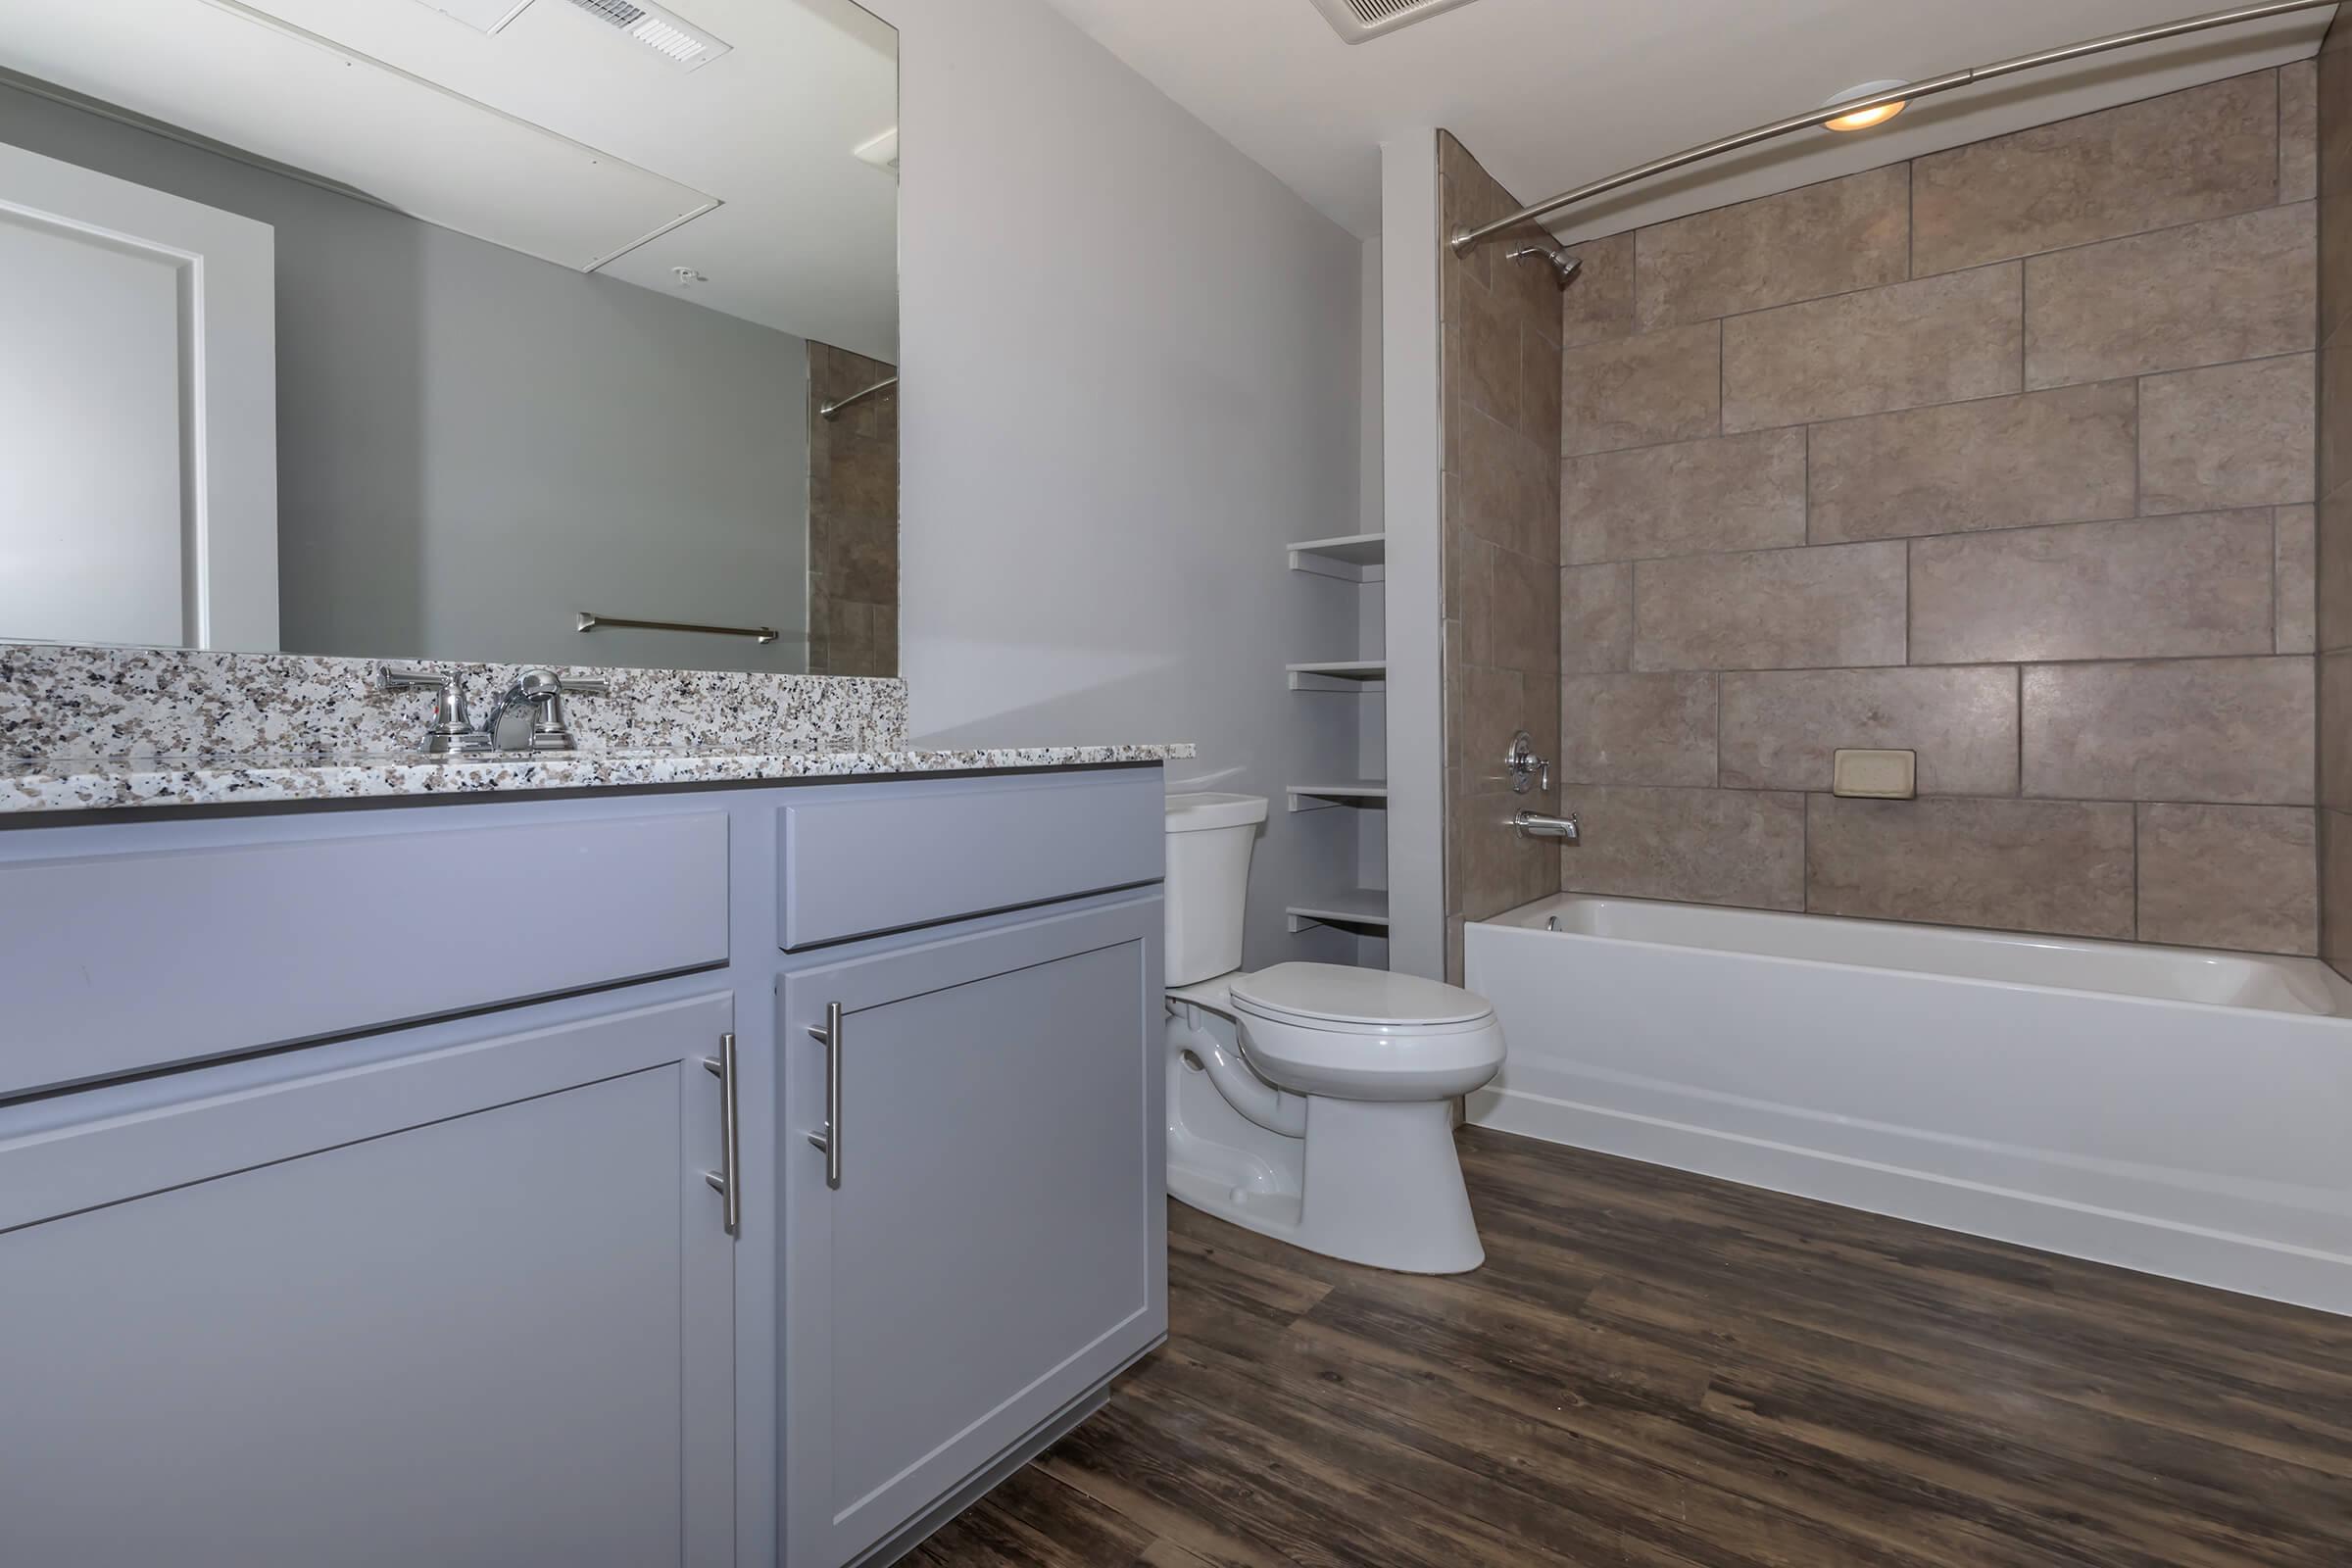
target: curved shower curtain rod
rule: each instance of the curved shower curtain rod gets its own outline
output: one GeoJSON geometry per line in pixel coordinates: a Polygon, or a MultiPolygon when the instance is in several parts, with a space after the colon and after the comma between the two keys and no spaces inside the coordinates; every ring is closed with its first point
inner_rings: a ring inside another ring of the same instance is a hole
{"type": "Polygon", "coordinates": [[[1567,191],[1483,225],[1460,229],[1448,240],[1456,255],[1465,255],[1482,242],[1514,227],[1647,178],[1875,108],[1903,103],[1991,79],[2092,55],[2238,24],[2335,5],[2339,0],[2268,0],[2264,3],[2241,6],[2039,51],[1909,83],[1869,96],[1851,99],[1695,146],[1567,191]]]}

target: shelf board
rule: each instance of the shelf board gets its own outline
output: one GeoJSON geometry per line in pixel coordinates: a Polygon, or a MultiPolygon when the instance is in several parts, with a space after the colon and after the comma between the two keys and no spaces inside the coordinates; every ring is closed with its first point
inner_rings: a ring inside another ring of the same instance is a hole
{"type": "Polygon", "coordinates": [[[1348,691],[1365,689],[1368,683],[1384,683],[1386,675],[1386,660],[1315,662],[1287,664],[1288,687],[1294,691],[1348,691]]]}
{"type": "Polygon", "coordinates": [[[1348,888],[1330,891],[1289,906],[1286,911],[1290,930],[1295,933],[1316,924],[1324,924],[1386,929],[1390,924],[1387,891],[1379,889],[1348,888]]]}
{"type": "Polygon", "coordinates": [[[1381,581],[1385,578],[1385,533],[1371,533],[1296,542],[1288,546],[1290,569],[1354,582],[1381,581]]]}
{"type": "Polygon", "coordinates": [[[1299,784],[1287,786],[1288,809],[1293,812],[1325,808],[1333,802],[1368,802],[1385,804],[1390,794],[1387,780],[1367,779],[1316,784],[1299,784]]]}

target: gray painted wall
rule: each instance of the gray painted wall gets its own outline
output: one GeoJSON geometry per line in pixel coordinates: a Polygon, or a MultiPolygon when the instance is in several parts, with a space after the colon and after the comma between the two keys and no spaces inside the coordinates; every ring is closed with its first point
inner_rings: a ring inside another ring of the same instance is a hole
{"type": "Polygon", "coordinates": [[[806,654],[807,359],[803,340],[624,283],[576,272],[0,83],[0,140],[273,224],[277,240],[280,586],[283,648],[299,653],[777,670],[800,669],[806,654]],[[636,617],[772,625],[793,635],[776,644],[631,631],[576,635],[571,612],[582,608],[636,617]]]}
{"type": "Polygon", "coordinates": [[[1443,979],[1446,955],[1444,678],[1442,581],[1443,436],[1439,418],[1441,377],[1439,170],[1435,127],[1400,129],[1381,148],[1383,200],[1382,273],[1383,518],[1388,540],[1387,646],[1392,669],[1386,722],[1391,792],[1388,870],[1392,915],[1390,965],[1396,971],[1443,979]]]}
{"type": "Polygon", "coordinates": [[[878,0],[874,8],[903,30],[903,656],[916,734],[935,741],[1196,740],[1201,753],[1169,782],[1269,795],[1274,811],[1253,862],[1246,961],[1349,957],[1354,943],[1332,932],[1288,936],[1282,906],[1314,884],[1351,880],[1356,852],[1348,811],[1284,812],[1282,785],[1354,764],[1358,699],[1286,690],[1286,661],[1352,656],[1358,601],[1346,585],[1286,571],[1285,540],[1350,533],[1358,523],[1359,243],[1038,0],[878,0]]]}

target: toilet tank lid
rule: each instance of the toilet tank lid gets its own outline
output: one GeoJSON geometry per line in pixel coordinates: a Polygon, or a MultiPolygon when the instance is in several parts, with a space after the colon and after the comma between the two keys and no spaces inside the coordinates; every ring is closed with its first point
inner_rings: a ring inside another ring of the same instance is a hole
{"type": "Polygon", "coordinates": [[[1232,981],[1231,992],[1237,1004],[1304,1019],[1334,1022],[1405,1026],[1473,1023],[1491,1016],[1494,1007],[1486,999],[1463,989],[1415,976],[1334,964],[1282,963],[1232,981]]]}
{"type": "Polygon", "coordinates": [[[1169,834],[1251,825],[1265,821],[1268,813],[1268,798],[1237,794],[1201,793],[1179,793],[1166,796],[1165,829],[1169,834]]]}

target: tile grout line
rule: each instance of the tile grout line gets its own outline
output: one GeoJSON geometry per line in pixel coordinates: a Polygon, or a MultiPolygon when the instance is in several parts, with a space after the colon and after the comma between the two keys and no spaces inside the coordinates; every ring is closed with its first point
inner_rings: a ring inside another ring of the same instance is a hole
{"type": "Polygon", "coordinates": [[[1584,347],[1703,324],[1709,321],[1729,322],[1917,283],[1928,283],[2009,266],[2023,267],[2032,262],[2167,234],[2209,224],[2219,224],[2302,206],[2316,206],[2316,198],[2278,201],[2275,184],[2272,197],[2251,205],[2214,214],[1994,258],[1918,274],[1914,256],[1911,276],[1725,312],[1717,317],[1693,317],[1649,323],[1620,336],[1578,345],[1584,347]]]}
{"type": "Polygon", "coordinates": [[[2146,439],[2144,413],[2144,376],[2132,377],[2133,416],[2132,514],[2135,518],[2144,515],[2144,477],[2146,439]]]}
{"type": "Polygon", "coordinates": [[[2140,910],[2140,826],[2141,803],[2133,802],[2132,807],[2132,940],[2139,941],[2140,910]]]}
{"type": "Polygon", "coordinates": [[[1801,912],[1811,912],[1813,908],[1812,892],[1813,869],[1810,855],[1810,825],[1813,812],[1811,792],[1806,792],[1799,801],[1799,847],[1800,851],[1799,906],[1801,912]]]}
{"type": "Polygon", "coordinates": [[[1834,551],[1868,546],[2003,537],[2035,531],[2122,524],[2147,524],[2177,522],[2191,518],[2250,517],[2257,514],[2277,512],[2280,508],[2310,506],[2309,502],[2266,503],[2180,512],[2025,522],[2001,526],[1906,535],[1878,535],[1824,541],[1686,552],[1644,556],[1605,557],[1580,562],[1562,562],[1563,566],[1580,567],[1644,562],[1680,562],[1734,557],[1784,554],[1801,550],[1834,551]]]}
{"type": "MultiPolygon", "coordinates": [[[[1642,562],[1702,562],[1732,558],[1736,555],[1788,555],[1796,550],[1851,550],[1868,546],[1912,546],[1954,538],[2005,538],[2014,534],[2034,534],[2045,529],[2090,529],[2128,522],[2183,522],[2190,517],[2251,517],[2258,513],[2277,513],[2280,506],[2308,506],[2303,500],[2258,506],[2234,506],[2208,513],[2158,513],[2150,517],[2084,517],[2074,522],[2023,522],[1999,529],[1960,529],[1952,534],[1894,534],[1870,538],[1834,538],[1826,543],[1799,543],[1795,546],[1755,546],[1746,550],[1689,550],[1681,555],[1609,555],[1588,562],[1561,562],[1564,566],[1626,566],[1642,562]]],[[[2154,659],[2233,659],[2230,654],[2154,654],[2154,659]]],[[[1845,665],[1787,665],[1794,670],[1835,670],[1845,665]]],[[[2010,662],[2001,659],[1978,659],[1958,662],[2010,662]]]]}
{"type": "MultiPolygon", "coordinates": [[[[1735,429],[1722,428],[1719,411],[1717,431],[1572,452],[1567,450],[1563,436],[1562,463],[1606,458],[1623,454],[1819,427],[2025,398],[2034,398],[2082,388],[2132,383],[2268,364],[2306,357],[2314,358],[2315,371],[2322,345],[2227,360],[2125,371],[1937,402],[1904,404],[1851,414],[1833,414],[1735,429]]],[[[1511,433],[1527,440],[1513,425],[1494,420],[1511,433]]],[[[1719,365],[1719,404],[1722,396],[1723,377],[1719,365]]],[[[2350,475],[2336,487],[2352,484],[2350,475]]]]}
{"type": "MultiPolygon", "coordinates": [[[[1971,802],[2017,806],[2147,807],[2174,806],[2225,810],[2313,812],[2331,809],[2310,802],[2221,800],[2170,796],[2153,800],[2114,796],[2057,795],[2013,795],[1980,792],[1944,791],[1919,793],[1912,801],[1971,802]]],[[[1631,780],[1560,779],[1561,784],[1589,788],[1717,795],[1820,797],[1825,800],[1841,800],[1829,784],[1720,785],[1636,782],[1631,780]]],[[[1499,798],[1508,791],[1489,791],[1499,798]]],[[[1909,802],[1874,803],[1903,805],[1909,802]]]]}
{"type": "Polygon", "coordinates": [[[2022,662],[2012,666],[2013,686],[2013,711],[2016,721],[2016,745],[2015,750],[2016,779],[2015,798],[2026,799],[2025,784],[2026,771],[2025,755],[2025,735],[2026,727],[2023,693],[2023,681],[2026,665],[2022,662]]]}
{"type": "Polygon", "coordinates": [[[2021,262],[2018,278],[2018,389],[2021,396],[2031,389],[2029,370],[2029,346],[2030,332],[2028,315],[2029,304],[2026,270],[2021,262]]]}
{"type": "Polygon", "coordinates": [[[2279,520],[2281,507],[2274,506],[2272,510],[2272,581],[2271,608],[2274,655],[2281,655],[2286,652],[2281,646],[2281,617],[2280,597],[2281,585],[2279,520]]]}
{"type": "Polygon", "coordinates": [[[1732,433],[1727,429],[1728,372],[1724,348],[1726,334],[1722,318],[1713,321],[1715,333],[1718,368],[1718,391],[1716,424],[1716,435],[1720,437],[1732,433]]]}
{"type": "Polygon", "coordinates": [[[1904,597],[1903,617],[1904,654],[1901,668],[1917,667],[1913,658],[1915,637],[1914,624],[1916,597],[1911,586],[1914,568],[1913,540],[1904,539],[1904,566],[1902,580],[1904,597]]]}

